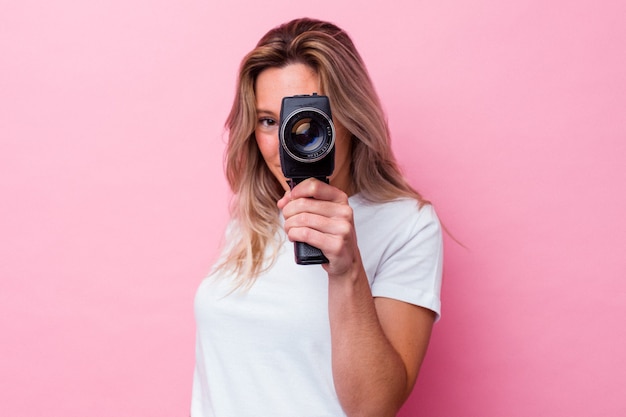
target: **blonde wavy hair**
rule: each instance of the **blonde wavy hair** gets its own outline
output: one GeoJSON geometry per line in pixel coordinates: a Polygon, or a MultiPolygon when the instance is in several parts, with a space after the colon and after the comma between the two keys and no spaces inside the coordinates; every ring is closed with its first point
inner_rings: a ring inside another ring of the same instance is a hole
{"type": "Polygon", "coordinates": [[[257,76],[267,68],[286,66],[293,63],[303,63],[314,69],[320,77],[321,90],[329,97],[334,118],[352,134],[352,190],[368,200],[376,202],[390,201],[402,197],[414,198],[421,204],[427,203],[407,182],[401,173],[391,150],[389,130],[380,102],[363,61],[347,33],[332,23],[302,17],[276,27],[262,37],[254,49],[245,56],[240,66],[236,93],[233,105],[225,124],[228,134],[228,142],[225,154],[225,169],[228,182],[234,195],[231,207],[231,215],[236,226],[229,233],[230,241],[215,272],[228,271],[237,276],[237,286],[250,286],[257,276],[274,263],[281,240],[276,238],[280,227],[277,203],[284,193],[284,189],[267,167],[257,146],[254,134],[257,121],[255,105],[255,84],[257,76]]]}

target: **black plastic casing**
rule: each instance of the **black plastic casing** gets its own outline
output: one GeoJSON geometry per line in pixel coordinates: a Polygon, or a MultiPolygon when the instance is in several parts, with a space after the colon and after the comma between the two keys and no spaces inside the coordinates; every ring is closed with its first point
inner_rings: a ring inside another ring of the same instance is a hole
{"type": "MultiPolygon", "coordinates": [[[[282,172],[288,180],[290,188],[310,177],[329,183],[328,177],[333,173],[335,158],[335,130],[331,115],[330,103],[328,97],[315,94],[309,95],[303,95],[284,97],[281,104],[279,135],[279,150],[282,172]],[[302,119],[312,119],[321,129],[324,139],[320,147],[309,153],[303,151],[294,144],[294,140],[291,136],[292,127],[302,119]]],[[[295,260],[297,264],[306,265],[329,263],[321,250],[302,242],[294,242],[294,248],[295,260]]]]}

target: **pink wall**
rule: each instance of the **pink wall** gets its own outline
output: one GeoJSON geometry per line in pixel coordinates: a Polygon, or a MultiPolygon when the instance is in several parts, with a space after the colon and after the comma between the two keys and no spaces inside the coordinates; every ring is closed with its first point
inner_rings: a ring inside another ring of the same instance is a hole
{"type": "Polygon", "coordinates": [[[400,159],[413,183],[434,202],[445,224],[467,249],[447,239],[443,320],[438,324],[416,391],[400,416],[625,416],[626,277],[626,116],[626,4],[622,1],[444,1],[353,2],[229,1],[119,0],[101,2],[20,0],[0,6],[0,196],[0,402],[3,416],[185,416],[188,410],[193,361],[194,330],[192,300],[195,288],[211,264],[226,217],[227,193],[221,170],[223,142],[221,127],[232,98],[235,71],[242,56],[269,27],[291,18],[314,12],[347,28],[360,48],[386,106],[400,159]]]}

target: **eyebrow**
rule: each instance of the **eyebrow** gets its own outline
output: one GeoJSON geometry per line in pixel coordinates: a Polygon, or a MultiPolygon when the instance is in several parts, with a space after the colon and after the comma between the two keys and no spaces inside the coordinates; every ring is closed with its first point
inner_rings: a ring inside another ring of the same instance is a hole
{"type": "Polygon", "coordinates": [[[256,109],[257,115],[266,115],[271,116],[276,118],[279,116],[272,111],[263,109],[256,109]]]}

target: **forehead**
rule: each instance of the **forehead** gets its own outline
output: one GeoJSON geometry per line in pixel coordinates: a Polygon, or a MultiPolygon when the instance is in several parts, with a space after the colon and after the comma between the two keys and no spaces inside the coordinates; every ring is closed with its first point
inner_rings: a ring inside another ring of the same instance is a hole
{"type": "Polygon", "coordinates": [[[280,108],[281,102],[283,97],[296,95],[317,93],[322,94],[320,87],[319,76],[310,66],[299,63],[295,63],[282,67],[273,67],[263,70],[257,77],[255,84],[255,96],[257,108],[270,109],[280,108]]]}

